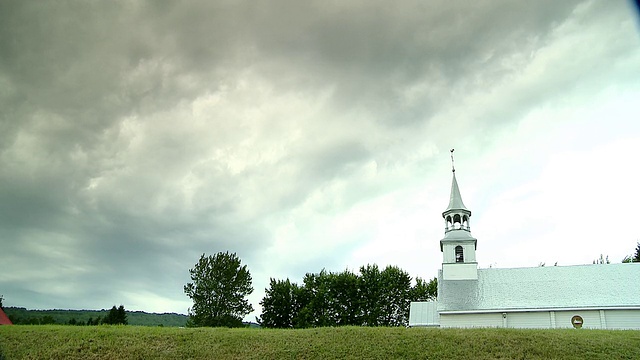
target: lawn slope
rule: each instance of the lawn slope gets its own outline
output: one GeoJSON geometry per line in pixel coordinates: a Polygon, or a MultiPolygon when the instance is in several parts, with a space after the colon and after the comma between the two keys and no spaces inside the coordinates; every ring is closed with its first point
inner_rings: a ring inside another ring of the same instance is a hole
{"type": "Polygon", "coordinates": [[[396,358],[461,359],[640,359],[640,331],[475,329],[377,328],[351,327],[291,330],[184,328],[117,326],[76,327],[72,326],[26,326],[0,326],[0,359],[189,359],[221,358],[238,359],[264,358],[281,359],[392,359],[396,358]]]}

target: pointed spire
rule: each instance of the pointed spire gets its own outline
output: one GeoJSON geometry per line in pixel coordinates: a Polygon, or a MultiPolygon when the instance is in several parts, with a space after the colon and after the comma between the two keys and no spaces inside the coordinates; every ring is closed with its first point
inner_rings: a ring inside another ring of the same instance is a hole
{"type": "Polygon", "coordinates": [[[452,170],[453,175],[449,205],[445,211],[446,212],[452,210],[469,210],[465,206],[462,200],[459,189],[457,181],[455,174],[454,159],[453,155],[454,149],[450,149],[451,154],[452,170]]]}
{"type": "Polygon", "coordinates": [[[445,212],[451,210],[469,210],[465,206],[463,202],[461,197],[459,188],[456,177],[454,171],[453,176],[449,204],[445,212]]]}

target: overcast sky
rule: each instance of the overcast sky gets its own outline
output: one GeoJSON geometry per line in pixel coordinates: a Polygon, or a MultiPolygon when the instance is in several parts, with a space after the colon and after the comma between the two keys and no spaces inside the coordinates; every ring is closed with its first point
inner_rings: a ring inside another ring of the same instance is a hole
{"type": "Polygon", "coordinates": [[[186,313],[191,302],[182,289],[201,253],[235,252],[250,269],[255,290],[250,299],[256,315],[270,277],[300,282],[306,272],[354,270],[365,264],[396,265],[415,276],[434,278],[443,259],[439,248],[451,183],[450,147],[456,149],[456,172],[463,200],[472,213],[471,229],[478,242],[479,267],[515,267],[586,264],[603,254],[616,263],[632,252],[640,238],[640,76],[640,40],[637,15],[631,1],[421,1],[89,1],[15,1],[0,1],[0,291],[7,307],[97,309],[123,304],[129,310],[186,313]]]}

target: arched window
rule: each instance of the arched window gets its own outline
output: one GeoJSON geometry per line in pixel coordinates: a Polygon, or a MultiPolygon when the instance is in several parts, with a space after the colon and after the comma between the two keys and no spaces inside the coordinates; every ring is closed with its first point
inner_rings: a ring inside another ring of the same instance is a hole
{"type": "Polygon", "coordinates": [[[447,216],[446,221],[446,230],[451,230],[452,228],[452,220],[451,216],[447,216]]]}
{"type": "Polygon", "coordinates": [[[469,225],[468,220],[469,220],[467,216],[465,216],[467,215],[463,216],[462,227],[463,229],[468,230],[469,230],[469,225]]]}
{"type": "Polygon", "coordinates": [[[460,229],[461,225],[461,218],[459,214],[455,214],[453,218],[453,225],[455,229],[460,229]]]}
{"type": "Polygon", "coordinates": [[[455,247],[455,255],[456,263],[459,263],[464,262],[463,250],[462,246],[459,245],[455,247]]]}

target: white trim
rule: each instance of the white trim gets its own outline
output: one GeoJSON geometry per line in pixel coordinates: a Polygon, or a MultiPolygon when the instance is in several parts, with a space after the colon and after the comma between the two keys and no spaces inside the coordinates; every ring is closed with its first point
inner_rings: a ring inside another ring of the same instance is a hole
{"type": "Polygon", "coordinates": [[[606,319],[605,314],[605,310],[600,309],[599,313],[601,324],[601,328],[603,329],[607,329],[606,319]]]}
{"type": "Polygon", "coordinates": [[[578,307],[556,308],[532,308],[528,309],[524,308],[520,309],[495,309],[479,310],[443,311],[439,311],[440,314],[448,315],[463,314],[491,313],[498,313],[521,312],[536,312],[559,311],[577,311],[612,310],[640,310],[640,305],[636,306],[626,306],[614,307],[610,306],[604,307],[578,307]]]}

